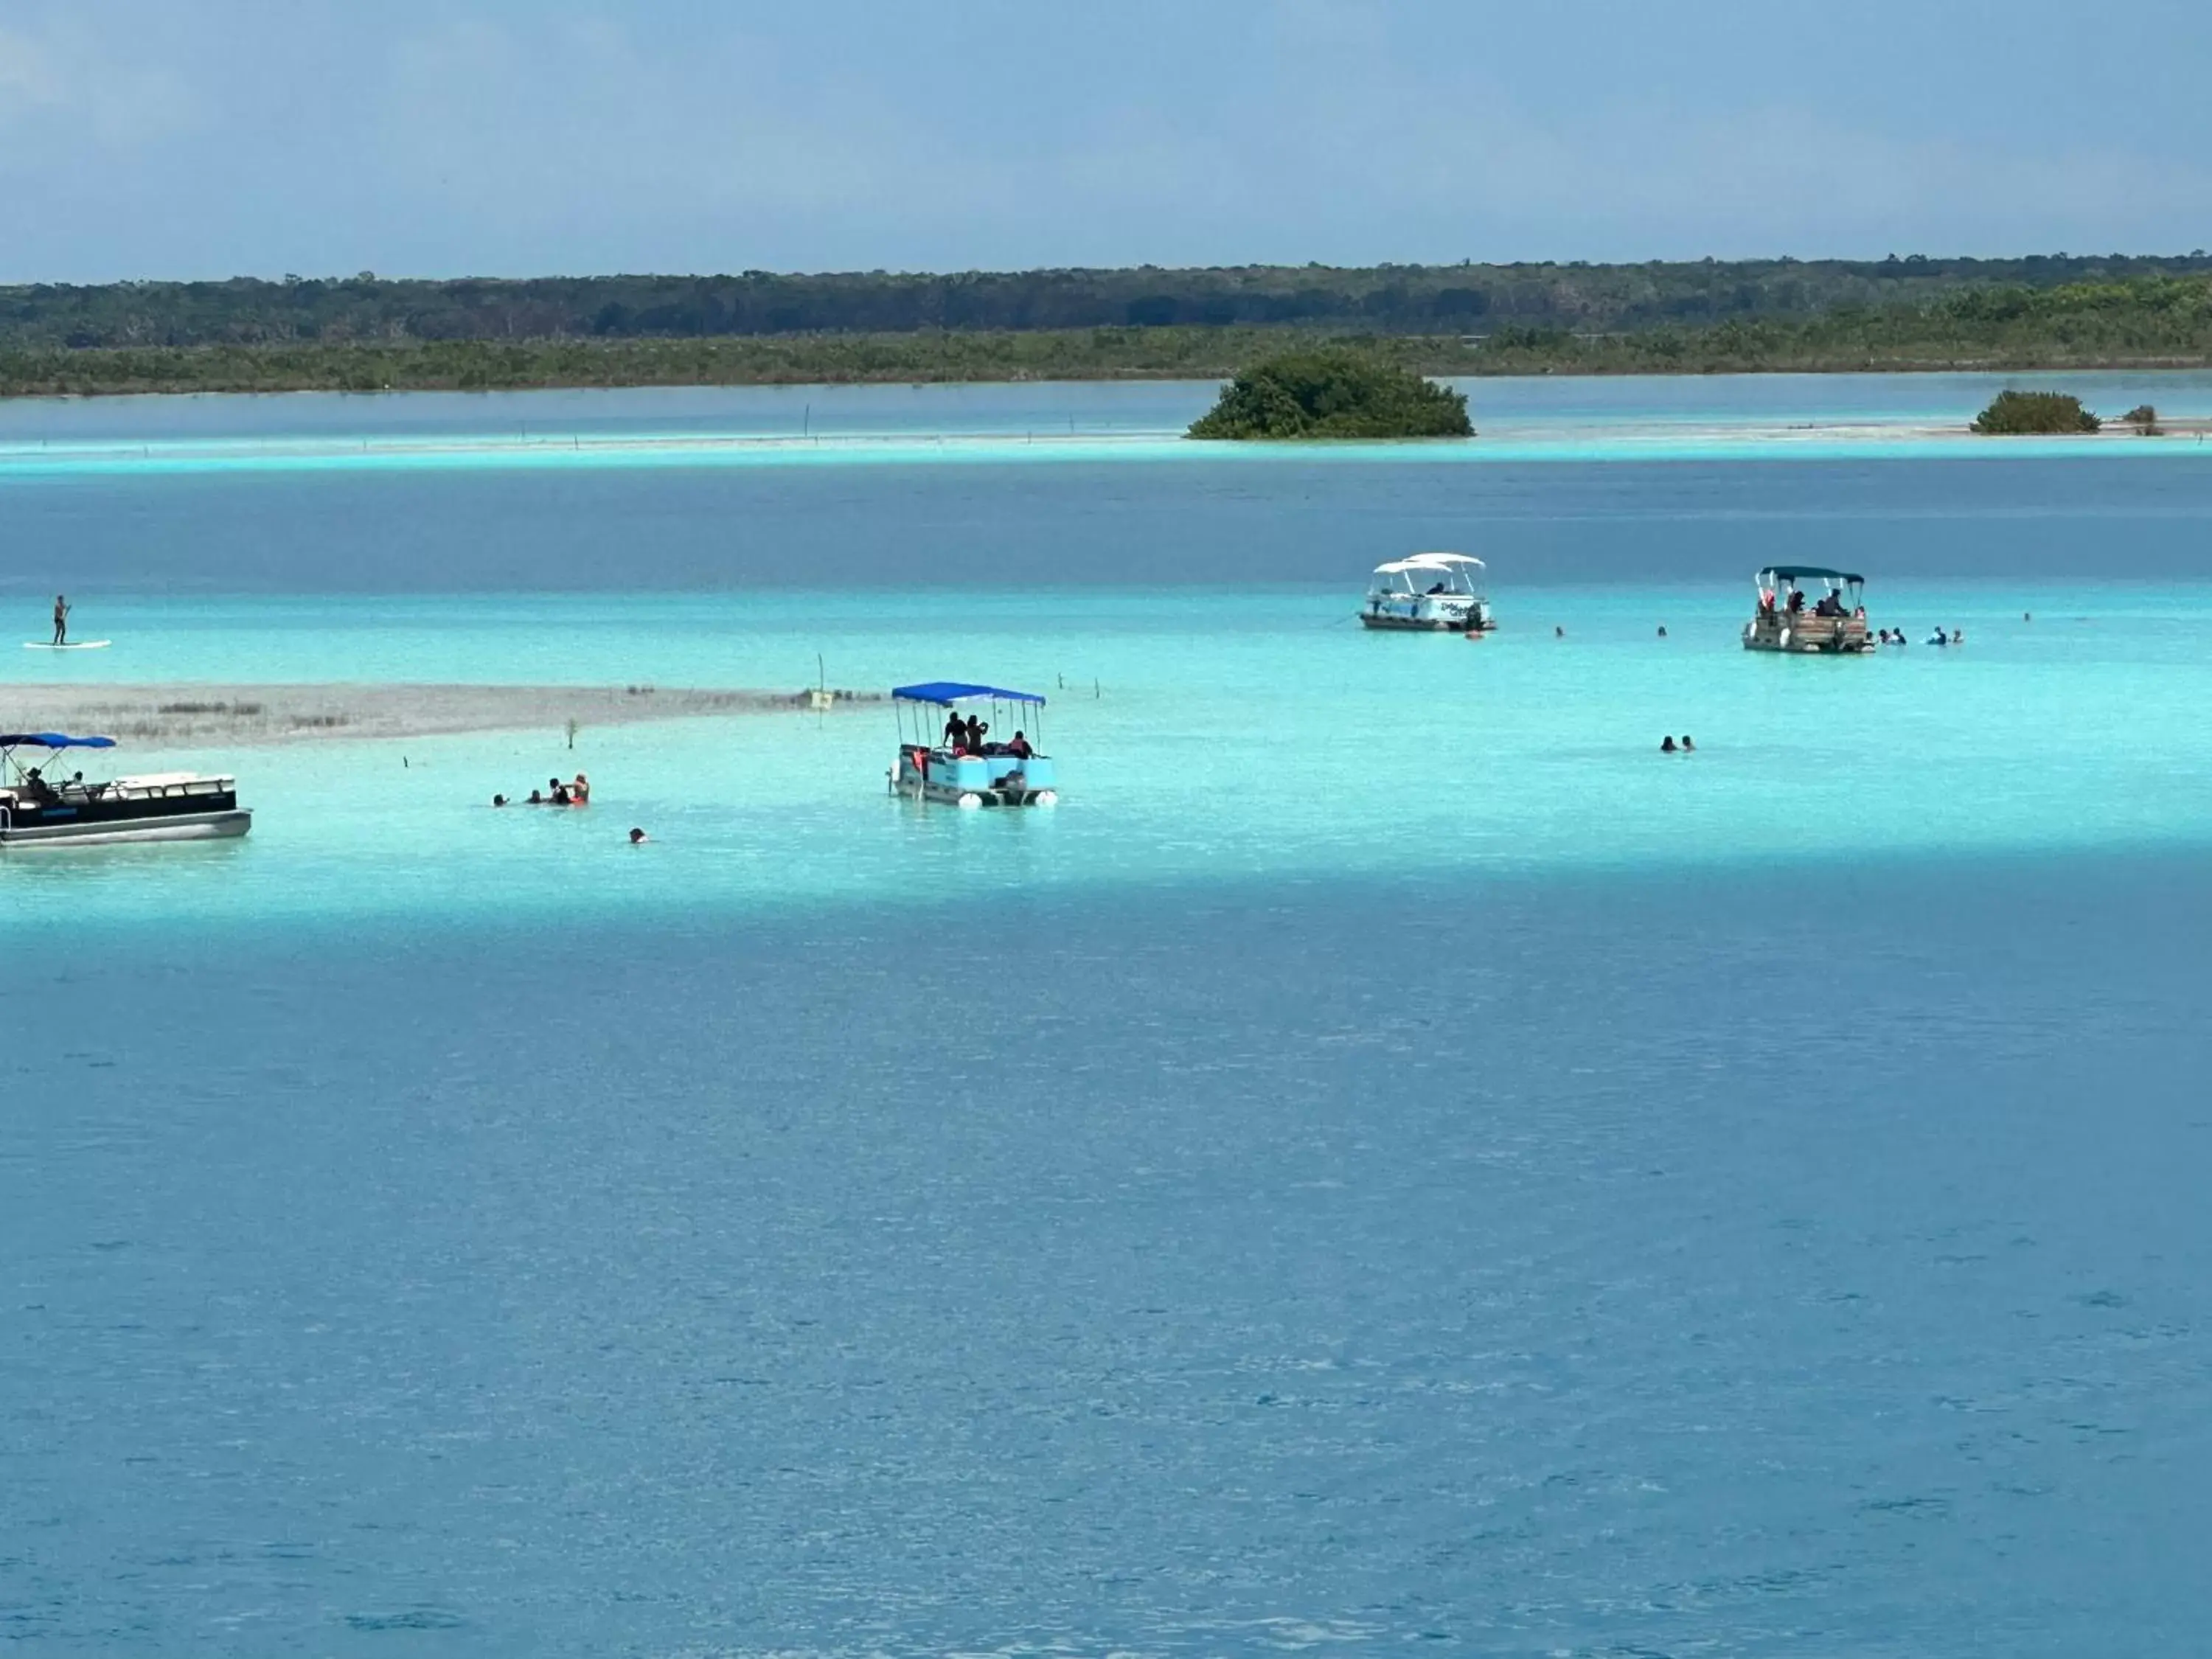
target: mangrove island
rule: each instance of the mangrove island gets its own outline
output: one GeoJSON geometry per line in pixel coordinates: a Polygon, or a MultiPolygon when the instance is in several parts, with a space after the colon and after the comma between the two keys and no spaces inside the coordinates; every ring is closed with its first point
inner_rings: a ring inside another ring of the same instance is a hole
{"type": "Polygon", "coordinates": [[[2099,432],[2103,423],[2099,416],[2084,408],[2077,397],[2052,392],[2027,392],[2008,389],[2001,392],[1972,422],[1972,431],[1983,435],[2070,434],[2099,432]]]}
{"type": "Polygon", "coordinates": [[[1188,437],[1202,440],[1284,441],[1462,438],[1474,436],[1464,395],[1376,356],[1352,350],[1324,350],[1279,355],[1240,372],[1224,390],[1213,408],[1188,428],[1188,437]]]}

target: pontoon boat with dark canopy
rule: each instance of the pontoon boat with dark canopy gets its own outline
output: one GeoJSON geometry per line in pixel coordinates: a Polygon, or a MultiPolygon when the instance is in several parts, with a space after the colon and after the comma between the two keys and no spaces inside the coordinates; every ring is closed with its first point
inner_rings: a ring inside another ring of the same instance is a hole
{"type": "Polygon", "coordinates": [[[1875,649],[1867,628],[1863,598],[1863,577],[1856,574],[1815,567],[1770,567],[1758,575],[1759,600],[1756,616],[1744,626],[1742,639],[1746,649],[1803,653],[1859,653],[1875,649]],[[1805,584],[1820,583],[1824,596],[1808,604],[1805,584]]]}

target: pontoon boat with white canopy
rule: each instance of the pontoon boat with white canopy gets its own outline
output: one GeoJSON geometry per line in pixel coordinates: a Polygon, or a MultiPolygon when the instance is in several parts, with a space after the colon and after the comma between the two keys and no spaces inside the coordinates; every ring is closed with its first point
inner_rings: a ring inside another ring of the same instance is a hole
{"type": "Polygon", "coordinates": [[[1496,626],[1480,585],[1486,565],[1479,557],[1452,552],[1428,552],[1387,562],[1376,568],[1360,619],[1368,629],[1473,633],[1492,630],[1496,626]]]}

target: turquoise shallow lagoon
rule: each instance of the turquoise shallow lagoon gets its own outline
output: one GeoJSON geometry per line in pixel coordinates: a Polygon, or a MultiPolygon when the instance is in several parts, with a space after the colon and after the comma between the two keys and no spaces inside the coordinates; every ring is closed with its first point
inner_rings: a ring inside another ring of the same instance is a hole
{"type": "Polygon", "coordinates": [[[1898,582],[1875,592],[1874,608],[1923,641],[1936,625],[1966,630],[1963,647],[1912,646],[1851,662],[1773,660],[1738,646],[1749,587],[1494,588],[1504,626],[1483,642],[1368,634],[1340,591],[1266,588],[878,594],[860,617],[839,592],[112,604],[103,618],[128,644],[49,671],[71,678],[313,680],[337,662],[361,680],[796,688],[816,679],[876,692],[913,678],[963,672],[1045,692],[1044,737],[1061,765],[1066,800],[1052,813],[957,816],[886,798],[895,726],[888,706],[613,726],[568,738],[562,730],[131,757],[235,768],[262,819],[245,845],[20,860],[9,872],[14,902],[64,909],[73,921],[294,914],[528,920],[710,908],[733,914],[1049,889],[1406,870],[1562,870],[2200,845],[2212,820],[2212,732],[2189,712],[2212,701],[2212,587],[2093,588],[1898,582]],[[589,813],[493,812],[487,803],[582,768],[595,781],[589,813]],[[1694,757],[1657,754],[1662,734],[1696,736],[1694,757]],[[655,837],[650,850],[623,844],[633,822],[655,837]]]}
{"type": "MultiPolygon", "coordinates": [[[[33,1650],[247,1655],[1200,1654],[1401,1647],[1519,1656],[2190,1652],[2212,1618],[2196,1540],[2212,1522],[2212,1134],[2202,989],[2212,970],[2212,469],[2187,446],[1970,452],[1905,432],[1985,383],[1876,380],[1478,386],[1524,448],[1483,466],[1304,452],[1212,459],[1164,446],[1192,389],[1033,387],[465,398],[175,400],[0,407],[0,607],[33,640],[57,586],[108,651],[0,665],[40,685],[392,682],[856,689],[959,675],[1041,690],[1066,798],[1053,811],[958,813],[890,799],[889,707],[398,740],[118,753],[124,764],[234,769],[258,820],[242,843],[0,857],[0,988],[17,1039],[0,1107],[0,1637],[33,1650]],[[1775,660],[1739,648],[1755,568],[1774,558],[1864,569],[1871,617],[1915,643],[1857,661],[1775,660]],[[1423,545],[1484,555],[1501,631],[1483,641],[1366,635],[1351,619],[1368,566],[1423,545]],[[595,783],[587,811],[488,806],[581,767],[595,783]],[[775,445],[793,416],[844,446],[828,466],[775,445]],[[1831,428],[1825,450],[1767,454],[1791,420],[1831,428]]],[[[2087,392],[2186,412],[2212,382],[2136,377],[2087,392]]]]}

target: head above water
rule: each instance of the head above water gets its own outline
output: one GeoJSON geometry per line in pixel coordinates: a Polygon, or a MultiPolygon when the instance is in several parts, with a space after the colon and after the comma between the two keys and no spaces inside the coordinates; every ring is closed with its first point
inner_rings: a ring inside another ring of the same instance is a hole
{"type": "Polygon", "coordinates": [[[633,827],[629,832],[629,840],[633,846],[647,841],[647,836],[641,828],[633,827]]]}

